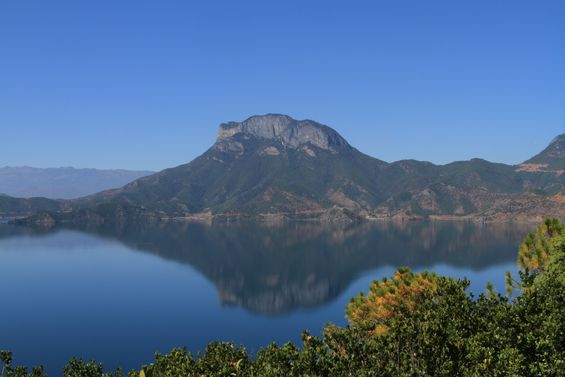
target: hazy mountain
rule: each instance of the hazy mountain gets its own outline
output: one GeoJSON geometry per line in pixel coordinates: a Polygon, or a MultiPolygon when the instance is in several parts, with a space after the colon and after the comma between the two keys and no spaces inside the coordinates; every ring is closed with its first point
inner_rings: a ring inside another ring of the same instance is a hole
{"type": "MultiPolygon", "coordinates": [[[[346,219],[365,218],[416,217],[467,218],[535,220],[544,215],[565,216],[565,175],[555,171],[528,169],[476,159],[438,166],[430,163],[411,160],[388,163],[363,154],[354,148],[333,129],[310,120],[298,121],[284,115],[269,114],[264,116],[254,116],[242,122],[231,122],[220,125],[215,144],[192,162],[136,180],[119,189],[111,190],[70,202],[73,212],[54,216],[60,220],[98,222],[135,216],[196,218],[259,217],[270,219],[291,218],[346,219]]],[[[556,154],[555,139],[548,148],[554,165],[563,158],[556,154]]]]}
{"type": "Polygon", "coordinates": [[[149,171],[77,169],[71,167],[53,168],[35,168],[24,166],[26,167],[6,167],[0,168],[0,192],[10,196],[23,198],[40,197],[55,199],[69,199],[81,197],[105,190],[120,187],[136,179],[154,173],[149,171]]]}

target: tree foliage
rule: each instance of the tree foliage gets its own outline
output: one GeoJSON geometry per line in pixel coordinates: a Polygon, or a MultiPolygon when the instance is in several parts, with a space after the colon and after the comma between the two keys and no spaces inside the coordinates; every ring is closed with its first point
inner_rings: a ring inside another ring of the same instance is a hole
{"type": "Polygon", "coordinates": [[[552,250],[555,248],[555,244],[563,234],[563,226],[558,219],[554,219],[547,218],[543,223],[538,226],[535,232],[529,232],[519,249],[518,256],[518,266],[524,270],[539,271],[544,269],[547,263],[552,250]]]}
{"type": "Polygon", "coordinates": [[[425,300],[437,293],[439,280],[438,276],[432,273],[426,272],[415,274],[407,268],[400,268],[391,279],[385,278],[380,281],[374,281],[371,286],[367,295],[362,292],[358,296],[351,299],[346,309],[346,316],[351,324],[369,329],[377,334],[385,333],[388,329],[387,322],[392,318],[412,312],[425,300]]]}

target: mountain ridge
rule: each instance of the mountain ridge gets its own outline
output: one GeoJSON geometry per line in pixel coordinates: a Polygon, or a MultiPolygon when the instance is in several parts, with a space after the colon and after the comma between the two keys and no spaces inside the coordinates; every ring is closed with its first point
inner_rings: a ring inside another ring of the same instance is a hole
{"type": "MultiPolygon", "coordinates": [[[[311,120],[297,120],[282,114],[269,114],[261,116],[253,116],[241,122],[221,123],[216,141],[205,153],[190,162],[138,179],[118,189],[106,191],[64,203],[70,209],[66,212],[51,212],[52,221],[112,221],[116,218],[143,216],[160,219],[215,219],[238,218],[332,220],[346,221],[394,218],[426,218],[500,220],[537,220],[544,215],[565,216],[565,175],[549,170],[527,170],[522,165],[514,166],[475,159],[442,165],[413,160],[405,160],[389,163],[362,153],[353,147],[336,131],[329,127],[311,120]]],[[[550,143],[548,155],[556,161],[562,161],[550,151],[556,148],[550,143]]]]}
{"type": "Polygon", "coordinates": [[[523,169],[529,169],[533,171],[549,171],[560,172],[560,174],[565,173],[565,133],[559,135],[553,139],[545,149],[538,154],[519,165],[523,169]]]}

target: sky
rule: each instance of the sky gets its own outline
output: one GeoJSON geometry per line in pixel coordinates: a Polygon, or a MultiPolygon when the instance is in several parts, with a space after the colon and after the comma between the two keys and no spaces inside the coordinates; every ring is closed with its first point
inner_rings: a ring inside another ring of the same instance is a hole
{"type": "Polygon", "coordinates": [[[314,119],[335,129],[360,151],[386,161],[417,159],[440,164],[477,157],[515,165],[542,150],[556,134],[565,133],[565,0],[493,1],[348,0],[222,1],[68,0],[4,0],[0,2],[0,166],[125,168],[158,170],[188,162],[212,146],[220,122],[241,121],[254,114],[283,113],[298,119],[314,119]]]}

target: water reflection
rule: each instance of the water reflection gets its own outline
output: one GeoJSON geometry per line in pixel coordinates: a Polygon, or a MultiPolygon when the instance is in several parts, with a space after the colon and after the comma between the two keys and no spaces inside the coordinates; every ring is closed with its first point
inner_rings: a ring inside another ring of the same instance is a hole
{"type": "MultiPolygon", "coordinates": [[[[222,304],[240,306],[252,312],[268,315],[280,314],[302,308],[314,308],[340,295],[362,272],[386,266],[408,266],[419,269],[441,264],[478,270],[494,265],[512,262],[516,259],[516,248],[529,227],[517,224],[493,224],[483,225],[466,222],[391,222],[352,224],[348,225],[308,223],[274,224],[246,223],[215,225],[197,223],[163,222],[157,223],[123,223],[80,229],[101,237],[115,239],[131,248],[192,266],[214,284],[222,304]]],[[[44,234],[46,231],[33,231],[28,228],[20,228],[12,233],[27,234],[44,234]]],[[[8,236],[7,232],[0,232],[0,237],[8,236]]]]}

